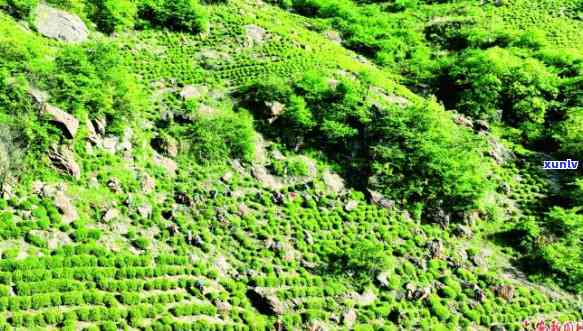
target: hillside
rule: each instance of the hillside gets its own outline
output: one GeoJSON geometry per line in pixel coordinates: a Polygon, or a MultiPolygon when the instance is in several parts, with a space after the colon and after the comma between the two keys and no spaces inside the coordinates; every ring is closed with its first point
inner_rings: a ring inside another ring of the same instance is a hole
{"type": "Polygon", "coordinates": [[[583,159],[583,2],[579,0],[385,0],[235,0],[200,2],[193,0],[0,0],[0,327],[7,330],[532,330],[538,321],[583,322],[583,171],[574,163],[583,159]],[[569,170],[543,169],[549,161],[564,161],[569,170]]]}

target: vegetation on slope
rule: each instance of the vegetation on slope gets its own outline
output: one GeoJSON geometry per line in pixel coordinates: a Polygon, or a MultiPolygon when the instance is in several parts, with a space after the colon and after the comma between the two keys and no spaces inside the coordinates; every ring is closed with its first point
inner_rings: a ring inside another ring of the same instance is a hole
{"type": "Polygon", "coordinates": [[[196,1],[47,1],[51,5],[79,15],[91,29],[89,40],[75,44],[44,38],[35,26],[36,1],[0,1],[0,184],[0,254],[0,324],[4,328],[191,330],[353,329],[360,330],[456,330],[502,328],[520,331],[524,320],[581,321],[582,234],[580,170],[560,173],[541,171],[543,158],[581,159],[581,43],[580,3],[543,0],[535,9],[530,2],[516,0],[495,4],[466,1],[293,1],[271,5],[240,1],[202,4],[196,1]]]}

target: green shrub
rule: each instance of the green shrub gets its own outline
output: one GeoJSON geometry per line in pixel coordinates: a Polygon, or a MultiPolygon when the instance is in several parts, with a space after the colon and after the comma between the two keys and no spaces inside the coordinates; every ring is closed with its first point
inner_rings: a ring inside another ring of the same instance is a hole
{"type": "Polygon", "coordinates": [[[40,0],[7,0],[4,2],[0,2],[0,9],[6,9],[10,14],[19,19],[25,19],[28,17],[32,10],[36,8],[40,0]]]}
{"type": "Polygon", "coordinates": [[[190,145],[190,153],[199,163],[211,163],[222,162],[232,159],[240,159],[244,161],[251,161],[254,156],[254,132],[251,116],[245,111],[240,111],[236,113],[229,111],[225,111],[218,115],[211,117],[200,117],[189,129],[190,145]]]}
{"type": "Polygon", "coordinates": [[[139,237],[132,241],[132,244],[137,248],[144,250],[148,249],[150,246],[150,240],[146,238],[142,237],[139,237]]]}
{"type": "Polygon", "coordinates": [[[134,28],[137,12],[137,8],[136,1],[130,0],[95,0],[93,3],[93,11],[91,18],[97,25],[98,29],[106,33],[111,33],[134,28]]]}
{"type": "Polygon", "coordinates": [[[423,106],[408,108],[393,108],[380,111],[369,132],[369,140],[374,142],[370,155],[373,162],[371,167],[373,176],[369,179],[369,183],[373,188],[398,201],[403,201],[410,205],[417,203],[424,203],[426,209],[441,208],[448,210],[461,210],[475,208],[486,208],[484,200],[487,195],[492,193],[495,187],[493,182],[484,178],[492,169],[492,164],[478,151],[485,151],[487,147],[482,141],[475,139],[472,133],[454,124],[448,114],[428,103],[423,106]]]}
{"type": "Polygon", "coordinates": [[[138,10],[138,14],[140,18],[154,25],[168,28],[172,30],[191,32],[200,32],[208,29],[208,14],[205,8],[196,0],[178,0],[174,1],[168,0],[144,0],[139,3],[138,10]]]}
{"type": "Polygon", "coordinates": [[[448,319],[450,316],[450,310],[445,306],[441,303],[439,297],[438,297],[434,295],[430,295],[428,299],[429,305],[432,312],[435,316],[439,318],[440,321],[444,321],[448,319]]]}
{"type": "MultiPolygon", "coordinates": [[[[559,82],[558,77],[539,61],[532,59],[522,59],[506,49],[496,47],[486,50],[479,50],[471,49],[461,54],[459,59],[448,70],[449,79],[459,92],[459,102],[454,106],[463,112],[477,118],[483,118],[493,120],[502,120],[511,125],[518,126],[524,123],[528,123],[540,125],[544,123],[546,111],[553,106],[552,100],[558,96],[558,90],[559,82]]],[[[455,96],[449,98],[455,100],[455,96]]]]}

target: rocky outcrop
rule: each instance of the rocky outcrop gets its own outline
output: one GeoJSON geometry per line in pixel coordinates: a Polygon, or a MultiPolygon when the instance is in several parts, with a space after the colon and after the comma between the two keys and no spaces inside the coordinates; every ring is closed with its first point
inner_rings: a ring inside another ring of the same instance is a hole
{"type": "Polygon", "coordinates": [[[270,315],[283,315],[285,312],[285,306],[279,300],[275,295],[267,293],[260,289],[256,288],[252,288],[247,291],[247,295],[253,305],[260,313],[270,315]]]}
{"type": "Polygon", "coordinates": [[[338,175],[334,173],[327,171],[323,173],[322,179],[326,186],[328,190],[332,192],[337,194],[343,192],[345,188],[344,180],[338,175]]]}
{"type": "Polygon", "coordinates": [[[151,146],[158,152],[166,156],[174,158],[178,155],[178,145],[177,140],[169,136],[160,136],[152,139],[151,146]]]}
{"type": "Polygon", "coordinates": [[[497,286],[492,289],[495,294],[499,297],[505,299],[506,301],[510,301],[513,299],[515,290],[513,286],[509,285],[500,285],[502,286],[497,286]]]}
{"type": "Polygon", "coordinates": [[[54,122],[60,125],[63,129],[68,138],[74,138],[76,134],[79,127],[79,121],[72,115],[56,107],[49,104],[45,104],[42,108],[42,113],[48,116],[54,122]]]}
{"type": "Polygon", "coordinates": [[[266,30],[256,25],[250,24],[252,25],[248,25],[244,26],[245,32],[245,38],[246,36],[245,45],[246,47],[250,47],[261,44],[265,41],[267,35],[266,30]]]}
{"type": "Polygon", "coordinates": [[[348,329],[352,329],[357,319],[357,314],[355,310],[353,309],[349,309],[343,313],[342,319],[344,324],[348,329]]]}
{"type": "Polygon", "coordinates": [[[81,175],[81,169],[75,159],[75,155],[65,144],[60,146],[52,146],[50,150],[48,155],[50,159],[54,166],[76,179],[80,179],[81,175]]]}
{"type": "Polygon", "coordinates": [[[48,6],[44,4],[40,4],[36,10],[36,18],[34,24],[37,31],[42,35],[46,37],[66,42],[81,42],[87,40],[89,31],[81,19],[76,15],[48,6]]]}
{"type": "Polygon", "coordinates": [[[62,191],[60,190],[55,193],[54,199],[55,205],[61,214],[62,221],[67,224],[68,224],[74,221],[78,218],[78,214],[74,205],[69,197],[62,191]]]}
{"type": "Polygon", "coordinates": [[[351,300],[356,304],[360,306],[367,306],[372,304],[377,300],[377,296],[371,289],[368,290],[361,294],[354,292],[351,293],[346,297],[351,300]]]}
{"type": "Polygon", "coordinates": [[[183,100],[189,100],[195,98],[199,98],[207,94],[208,92],[208,87],[207,87],[203,85],[185,85],[180,92],[180,95],[183,100]]]}
{"type": "Polygon", "coordinates": [[[325,37],[329,40],[335,43],[340,44],[343,42],[342,38],[339,32],[334,30],[329,30],[324,33],[325,37]]]}
{"type": "Polygon", "coordinates": [[[268,121],[269,123],[273,123],[282,114],[285,110],[285,105],[277,101],[271,101],[269,102],[265,102],[265,104],[268,110],[268,121]]]}
{"type": "Polygon", "coordinates": [[[489,139],[490,147],[489,155],[494,159],[497,164],[501,165],[506,163],[516,158],[513,152],[496,139],[494,138],[489,139]]]}
{"type": "Polygon", "coordinates": [[[74,221],[78,218],[78,214],[76,209],[70,197],[65,193],[67,187],[63,184],[59,184],[55,185],[46,184],[40,181],[36,181],[32,183],[32,192],[46,199],[53,200],[57,209],[61,216],[62,221],[66,224],[68,224],[74,221]]]}
{"type": "Polygon", "coordinates": [[[120,216],[120,212],[118,209],[114,208],[109,208],[105,213],[102,218],[102,220],[104,223],[108,223],[117,218],[120,216]]]}
{"type": "Polygon", "coordinates": [[[384,197],[380,192],[374,191],[369,189],[368,192],[369,193],[371,202],[381,207],[386,209],[390,209],[394,207],[395,205],[394,201],[391,200],[384,197]]]}
{"type": "Polygon", "coordinates": [[[178,170],[178,166],[176,162],[173,160],[163,156],[156,153],[155,152],[153,159],[153,160],[156,165],[161,167],[165,169],[169,175],[173,176],[176,175],[176,171],[178,170]]]}
{"type": "Polygon", "coordinates": [[[144,193],[151,193],[155,189],[156,183],[155,179],[148,174],[147,173],[143,175],[141,179],[141,186],[144,193]]]}

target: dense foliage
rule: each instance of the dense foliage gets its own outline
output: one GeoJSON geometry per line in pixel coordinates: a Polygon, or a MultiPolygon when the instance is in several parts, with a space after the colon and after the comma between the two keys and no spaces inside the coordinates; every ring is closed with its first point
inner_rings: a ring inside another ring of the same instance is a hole
{"type": "Polygon", "coordinates": [[[49,0],[43,3],[79,16],[90,32],[87,40],[75,43],[45,38],[35,19],[37,1],[0,0],[0,303],[0,329],[133,330],[441,330],[521,330],[525,320],[580,321],[583,277],[583,183],[580,170],[543,171],[543,160],[583,160],[582,32],[580,0],[435,1],[431,0],[350,1],[312,0],[278,1],[275,6],[255,1],[138,0],[49,0]]]}
{"type": "Polygon", "coordinates": [[[315,148],[324,151],[333,160],[344,166],[344,176],[362,190],[368,186],[419,211],[446,207],[450,211],[461,211],[477,208],[485,209],[481,202],[485,196],[496,188],[496,184],[492,179],[492,168],[483,154],[488,148],[468,130],[455,125],[450,116],[433,103],[429,102],[414,106],[404,107],[393,105],[376,106],[367,101],[372,91],[349,80],[340,81],[332,87],[321,74],[309,74],[291,85],[281,78],[273,78],[249,86],[242,92],[246,103],[256,110],[266,132],[274,139],[279,139],[291,148],[315,148]],[[273,121],[271,107],[275,101],[286,107],[282,114],[273,121]]]}

